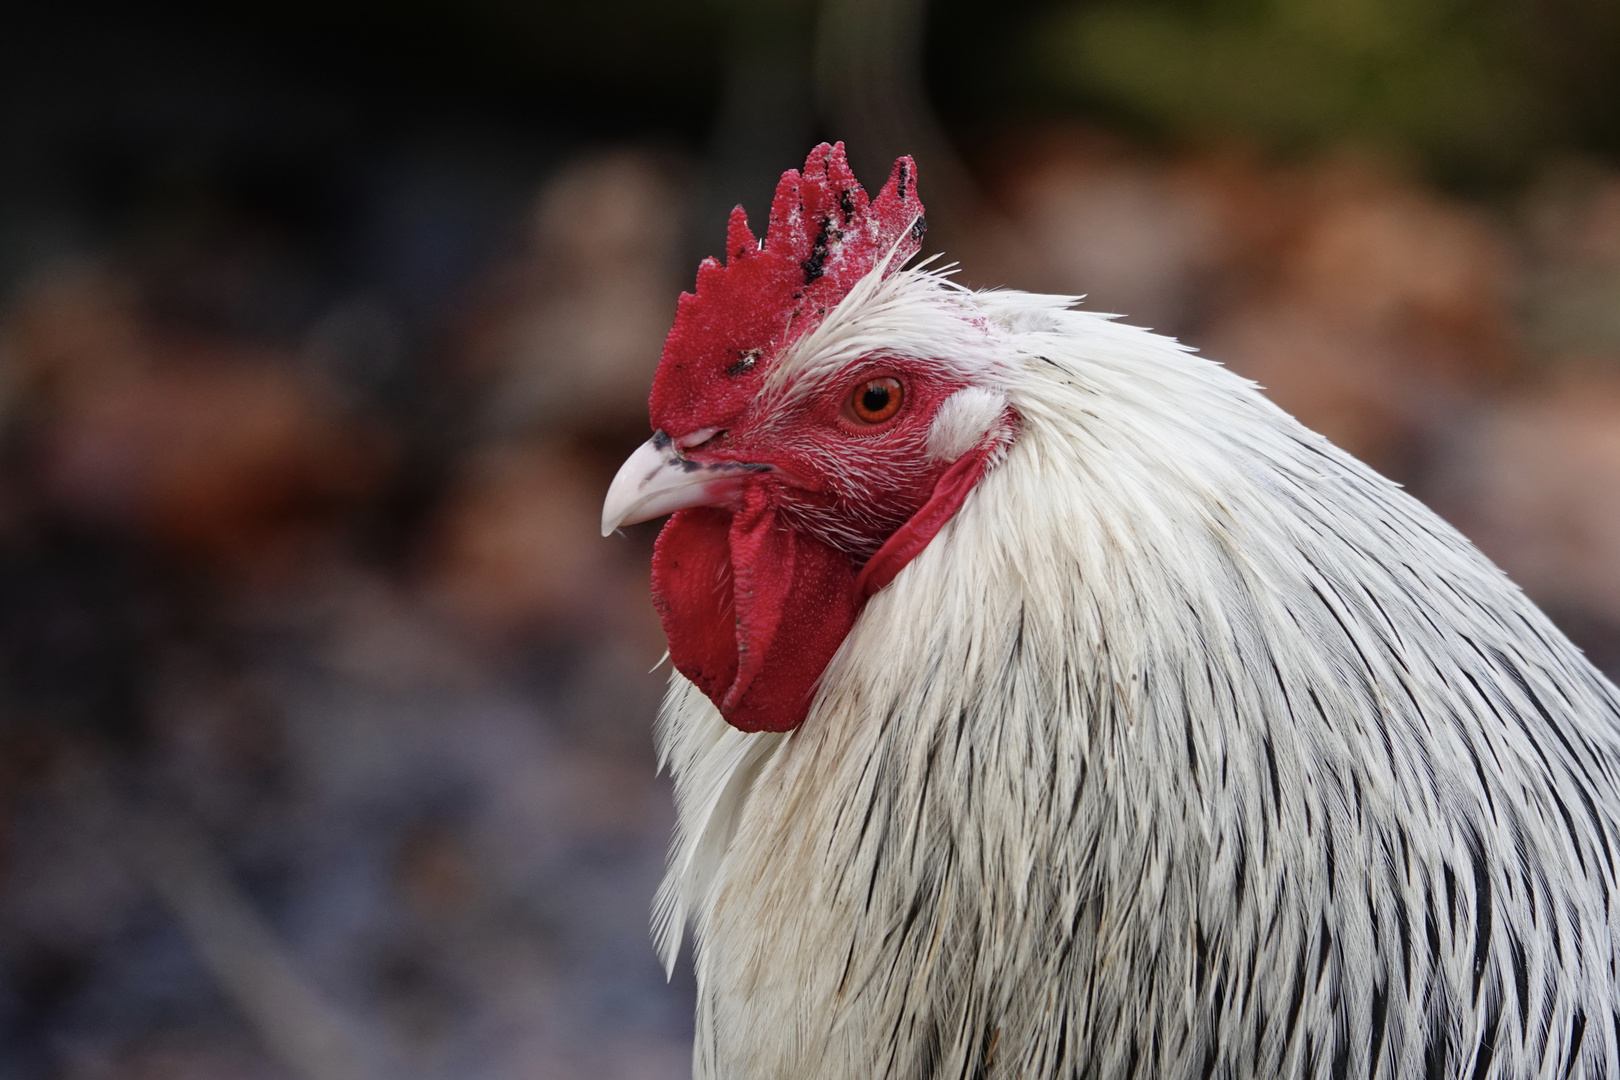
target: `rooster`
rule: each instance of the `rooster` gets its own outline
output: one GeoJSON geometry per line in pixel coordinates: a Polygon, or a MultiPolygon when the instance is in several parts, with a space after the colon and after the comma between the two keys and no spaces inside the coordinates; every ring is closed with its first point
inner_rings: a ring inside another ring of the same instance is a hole
{"type": "Polygon", "coordinates": [[[707,259],[680,304],[651,389],[652,438],[626,461],[606,497],[603,529],[674,513],[655,543],[652,582],[675,670],[658,725],[659,752],[674,778],[679,822],[653,925],[666,966],[692,924],[698,994],[693,1074],[702,1080],[1433,1078],[1620,1078],[1616,847],[1620,842],[1620,694],[1487,558],[1415,499],[1270,404],[1253,385],[1169,339],[1073,307],[1074,298],[958,288],[938,264],[914,264],[925,222],[909,158],[869,200],[837,146],[821,145],[779,184],[763,241],[733,212],[722,263],[707,259]]]}

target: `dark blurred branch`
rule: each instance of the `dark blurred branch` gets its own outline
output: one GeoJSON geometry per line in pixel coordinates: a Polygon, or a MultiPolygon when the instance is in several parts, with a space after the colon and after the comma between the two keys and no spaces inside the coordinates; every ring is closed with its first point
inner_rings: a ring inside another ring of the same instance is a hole
{"type": "Polygon", "coordinates": [[[990,205],[929,104],[924,75],[924,32],[928,0],[822,0],[817,21],[813,73],[817,108],[835,138],[845,140],[854,167],[872,183],[882,182],[896,157],[909,153],[917,162],[922,194],[929,211],[930,246],[973,268],[978,281],[996,282],[1015,267],[1028,269],[1037,249],[1021,240],[1014,224],[990,205]]]}
{"type": "Polygon", "coordinates": [[[108,807],[113,838],[128,861],[179,921],[204,967],[253,1028],[271,1055],[302,1080],[375,1080],[382,1075],[373,1053],[351,1020],[341,1015],[297,970],[273,932],[230,878],[226,868],[193,827],[176,819],[131,812],[127,807],[108,807]]]}
{"type": "Polygon", "coordinates": [[[883,179],[895,157],[910,153],[928,179],[927,198],[941,219],[954,219],[969,213],[977,199],[975,186],[925,99],[923,72],[923,34],[927,0],[823,0],[816,29],[813,75],[818,109],[837,137],[847,142],[852,163],[874,181],[883,179]]]}
{"type": "Polygon", "coordinates": [[[814,138],[814,115],[809,73],[809,40],[812,21],[812,0],[763,0],[730,3],[723,59],[723,90],[708,147],[708,178],[696,221],[698,257],[717,254],[722,251],[725,223],[733,205],[745,205],[761,233],[776,181],[783,170],[800,165],[814,138]]]}

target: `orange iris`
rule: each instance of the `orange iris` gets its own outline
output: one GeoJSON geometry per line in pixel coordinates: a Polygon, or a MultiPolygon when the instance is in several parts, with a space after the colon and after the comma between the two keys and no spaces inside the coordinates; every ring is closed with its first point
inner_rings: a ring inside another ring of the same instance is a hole
{"type": "Polygon", "coordinates": [[[879,377],[856,385],[849,399],[845,416],[865,424],[878,424],[894,416],[901,406],[903,399],[903,387],[897,379],[890,377],[879,377]]]}

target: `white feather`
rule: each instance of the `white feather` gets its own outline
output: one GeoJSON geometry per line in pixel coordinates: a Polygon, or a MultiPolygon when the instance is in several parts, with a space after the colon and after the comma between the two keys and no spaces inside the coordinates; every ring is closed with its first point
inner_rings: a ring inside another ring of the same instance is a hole
{"type": "Polygon", "coordinates": [[[969,386],[955,392],[941,404],[930,427],[927,440],[927,451],[930,456],[948,462],[955,460],[981,442],[990,429],[998,423],[1006,406],[1006,397],[998,391],[976,386],[969,386]]]}
{"type": "Polygon", "coordinates": [[[1620,709],[1615,688],[1466,540],[1402,491],[1281,413],[1246,382],[1166,339],[1026,293],[971,294],[909,270],[867,291],[822,340],[829,352],[795,357],[800,375],[817,379],[871,352],[938,357],[973,376],[983,392],[939,438],[952,451],[995,394],[1020,414],[1017,439],[934,542],[868,605],[824,675],[809,719],[791,736],[745,735],[726,727],[705,698],[675,674],[659,732],[664,759],[675,775],[680,826],[658,908],[660,950],[673,963],[683,922],[695,922],[699,1012],[693,1071],[701,1080],[905,1078],[1218,1077],[1618,1076],[1615,857],[1620,838],[1620,709]]]}

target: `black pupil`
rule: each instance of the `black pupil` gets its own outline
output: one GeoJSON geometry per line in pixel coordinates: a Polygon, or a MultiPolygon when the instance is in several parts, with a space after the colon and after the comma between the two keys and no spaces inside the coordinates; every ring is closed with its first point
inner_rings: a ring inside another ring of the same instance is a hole
{"type": "Polygon", "coordinates": [[[865,387],[861,400],[863,410],[867,412],[876,413],[883,411],[889,404],[890,396],[890,390],[885,386],[875,384],[865,387]]]}

